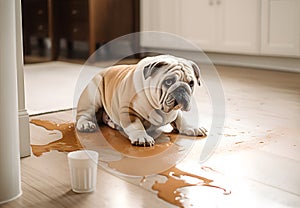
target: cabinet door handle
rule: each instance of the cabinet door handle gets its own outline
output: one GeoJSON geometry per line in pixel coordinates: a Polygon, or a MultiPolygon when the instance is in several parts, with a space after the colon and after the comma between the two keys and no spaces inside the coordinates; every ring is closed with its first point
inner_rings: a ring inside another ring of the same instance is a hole
{"type": "Polygon", "coordinates": [[[218,6],[219,5],[221,4],[221,0],[217,0],[216,2],[218,6]]]}
{"type": "Polygon", "coordinates": [[[209,5],[212,6],[214,5],[214,1],[213,0],[209,0],[209,5]]]}
{"type": "Polygon", "coordinates": [[[41,15],[45,12],[41,9],[39,9],[37,13],[39,15],[41,15]]]}
{"type": "Polygon", "coordinates": [[[38,28],[39,31],[41,31],[45,28],[44,27],[43,25],[39,25],[38,28]]]}
{"type": "Polygon", "coordinates": [[[71,15],[75,15],[79,12],[75,9],[73,9],[71,13],[73,14],[71,15]]]}

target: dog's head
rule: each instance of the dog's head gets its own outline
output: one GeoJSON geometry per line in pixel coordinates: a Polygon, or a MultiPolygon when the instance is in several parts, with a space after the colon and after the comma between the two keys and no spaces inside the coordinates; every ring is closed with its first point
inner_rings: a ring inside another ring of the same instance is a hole
{"type": "Polygon", "coordinates": [[[200,70],[197,65],[193,62],[185,59],[176,57],[169,55],[158,55],[160,56],[149,57],[142,59],[137,65],[138,69],[142,70],[142,77],[144,85],[144,89],[148,100],[155,109],[159,109],[167,113],[171,111],[180,109],[184,111],[189,111],[191,107],[191,97],[195,89],[195,85],[200,85],[200,70]]]}

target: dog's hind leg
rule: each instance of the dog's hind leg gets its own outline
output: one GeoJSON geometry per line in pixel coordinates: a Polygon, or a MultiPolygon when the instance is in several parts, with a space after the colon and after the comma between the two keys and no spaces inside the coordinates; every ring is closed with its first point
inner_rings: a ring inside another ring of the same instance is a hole
{"type": "Polygon", "coordinates": [[[101,118],[102,122],[112,128],[120,131],[121,130],[123,129],[118,125],[113,122],[103,108],[101,118]]]}

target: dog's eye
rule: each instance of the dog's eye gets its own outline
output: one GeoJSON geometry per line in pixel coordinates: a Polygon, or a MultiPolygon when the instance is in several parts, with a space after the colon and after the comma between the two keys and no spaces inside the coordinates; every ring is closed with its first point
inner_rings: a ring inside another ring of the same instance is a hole
{"type": "Polygon", "coordinates": [[[194,81],[193,80],[189,82],[189,86],[192,88],[194,85],[194,81]]]}
{"type": "Polygon", "coordinates": [[[164,84],[168,87],[169,87],[173,84],[175,83],[175,79],[173,78],[168,78],[170,79],[166,79],[164,82],[164,84]]]}

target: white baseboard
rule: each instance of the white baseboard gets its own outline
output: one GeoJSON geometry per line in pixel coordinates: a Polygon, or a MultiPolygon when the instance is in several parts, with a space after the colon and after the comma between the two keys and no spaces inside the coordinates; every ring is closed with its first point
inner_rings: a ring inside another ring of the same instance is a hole
{"type": "Polygon", "coordinates": [[[28,114],[26,109],[23,109],[18,111],[19,123],[19,128],[20,146],[20,156],[22,157],[26,157],[31,155],[30,140],[29,120],[29,114],[28,114]]]}
{"type": "Polygon", "coordinates": [[[170,49],[144,48],[143,50],[147,52],[157,52],[167,54],[172,54],[178,56],[189,58],[197,62],[206,64],[210,62],[216,65],[224,65],[245,67],[258,68],[263,69],[283,71],[292,72],[296,72],[300,73],[300,58],[278,57],[263,56],[251,55],[245,55],[233,54],[221,53],[205,52],[206,57],[201,52],[178,50],[170,49]]]}
{"type": "Polygon", "coordinates": [[[237,66],[248,67],[275,70],[292,72],[296,72],[300,73],[300,58],[277,57],[260,56],[242,55],[231,54],[211,53],[206,53],[206,54],[211,60],[214,64],[221,65],[228,65],[237,66]]]}

